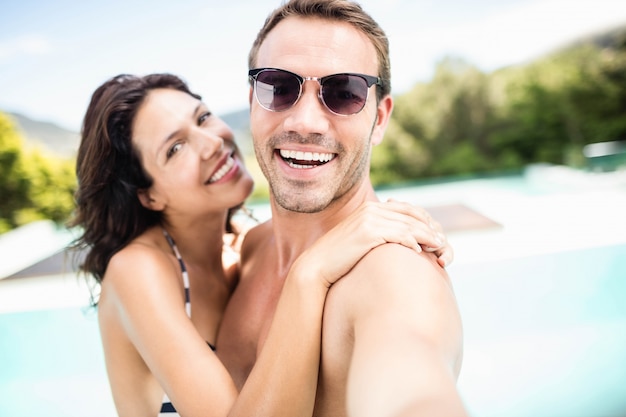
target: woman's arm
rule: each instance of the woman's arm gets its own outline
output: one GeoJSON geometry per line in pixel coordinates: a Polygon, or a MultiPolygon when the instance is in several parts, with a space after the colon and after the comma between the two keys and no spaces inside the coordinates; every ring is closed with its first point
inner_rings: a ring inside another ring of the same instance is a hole
{"type": "Polygon", "coordinates": [[[441,246],[436,231],[426,224],[422,211],[407,204],[394,202],[370,203],[366,204],[321,238],[295,261],[285,282],[267,338],[260,355],[231,412],[230,416],[304,416],[312,414],[315,400],[319,364],[323,307],[327,292],[331,285],[352,269],[355,264],[373,248],[388,242],[398,243],[421,252],[420,241],[428,246],[441,246]]]}

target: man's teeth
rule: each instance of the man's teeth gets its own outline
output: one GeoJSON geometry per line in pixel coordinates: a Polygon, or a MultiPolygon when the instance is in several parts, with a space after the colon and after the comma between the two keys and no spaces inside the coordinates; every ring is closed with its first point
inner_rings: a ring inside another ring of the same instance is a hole
{"type": "Polygon", "coordinates": [[[219,180],[223,177],[231,170],[234,165],[235,161],[232,157],[228,157],[228,158],[224,165],[209,179],[209,183],[213,183],[219,180]]]}
{"type": "Polygon", "coordinates": [[[335,154],[331,153],[326,153],[306,152],[296,151],[282,150],[281,148],[280,153],[281,157],[285,159],[289,159],[299,161],[308,161],[313,162],[327,163],[335,157],[335,154]]]}

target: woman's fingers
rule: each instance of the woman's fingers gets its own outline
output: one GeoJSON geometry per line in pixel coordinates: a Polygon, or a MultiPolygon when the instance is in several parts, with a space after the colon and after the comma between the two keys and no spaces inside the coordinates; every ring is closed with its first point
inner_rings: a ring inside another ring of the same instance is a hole
{"type": "Polygon", "coordinates": [[[387,203],[393,204],[396,210],[401,211],[428,226],[428,233],[424,233],[416,234],[415,237],[425,251],[434,253],[438,258],[438,263],[444,267],[450,265],[454,258],[454,252],[451,246],[448,242],[442,226],[440,223],[431,217],[427,210],[420,207],[390,199],[387,203]]]}
{"type": "Polygon", "coordinates": [[[374,248],[385,243],[396,243],[419,252],[423,250],[433,252],[438,258],[438,263],[442,266],[449,265],[453,257],[453,253],[439,224],[432,219],[426,210],[416,206],[394,200],[386,202],[367,202],[319,239],[316,244],[307,251],[309,256],[318,267],[319,271],[330,285],[346,273],[368,252],[374,248]],[[321,258],[324,262],[320,263],[321,258]]]}

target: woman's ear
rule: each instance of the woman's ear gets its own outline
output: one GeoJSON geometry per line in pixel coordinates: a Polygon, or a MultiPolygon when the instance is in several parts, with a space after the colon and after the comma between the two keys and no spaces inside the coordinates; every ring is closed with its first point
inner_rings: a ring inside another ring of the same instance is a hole
{"type": "Polygon", "coordinates": [[[164,209],[164,205],[160,202],[152,197],[149,189],[141,189],[137,191],[137,196],[141,204],[146,208],[153,211],[161,211],[164,209]]]}

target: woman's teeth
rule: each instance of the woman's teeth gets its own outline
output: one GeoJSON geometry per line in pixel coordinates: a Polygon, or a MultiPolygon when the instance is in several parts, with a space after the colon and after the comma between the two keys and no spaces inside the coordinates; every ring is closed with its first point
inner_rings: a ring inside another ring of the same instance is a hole
{"type": "Polygon", "coordinates": [[[209,179],[209,183],[213,183],[220,180],[222,178],[231,170],[235,163],[234,159],[232,157],[228,157],[228,158],[223,166],[209,179]]]}

